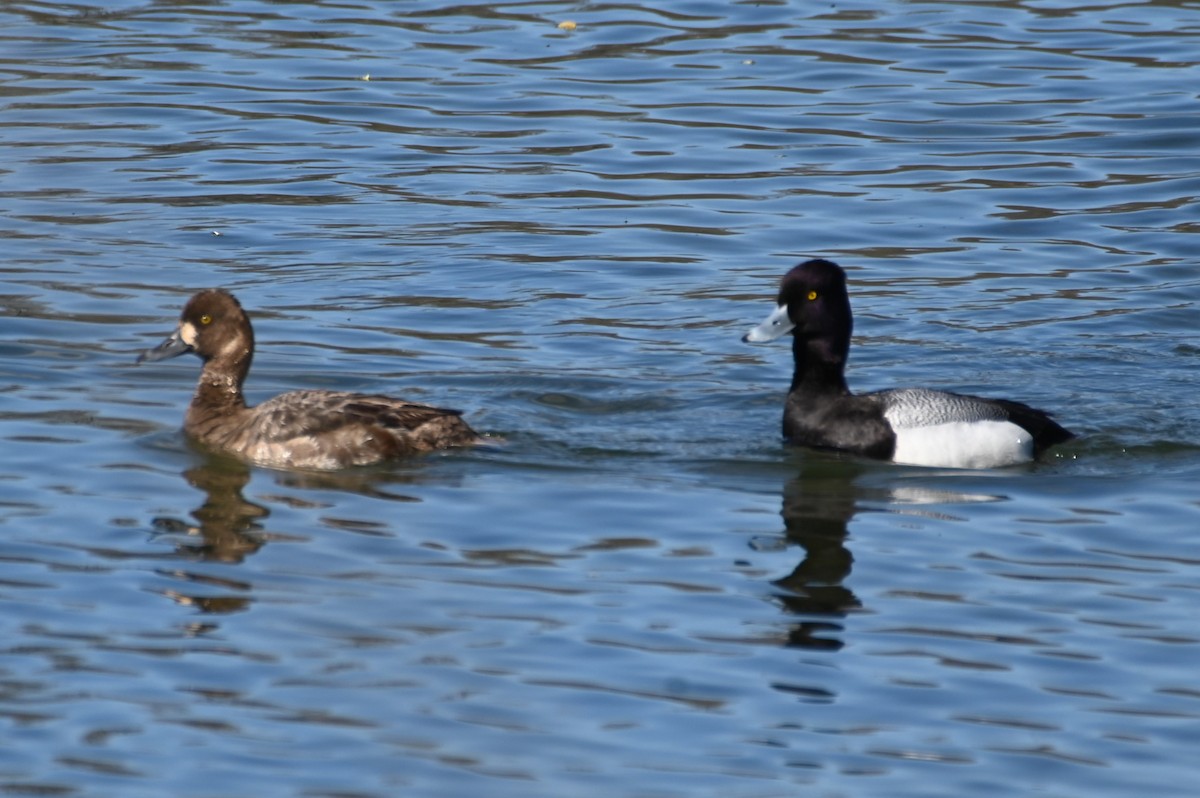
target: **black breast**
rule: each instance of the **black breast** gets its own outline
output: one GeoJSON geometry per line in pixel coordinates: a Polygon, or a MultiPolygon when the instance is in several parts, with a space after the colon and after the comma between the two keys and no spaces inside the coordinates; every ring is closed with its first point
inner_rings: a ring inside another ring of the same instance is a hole
{"type": "Polygon", "coordinates": [[[880,404],[867,396],[844,395],[812,397],[791,393],[786,401],[783,422],[783,435],[786,440],[797,445],[845,451],[876,459],[890,460],[895,449],[895,433],[884,418],[880,404]]]}

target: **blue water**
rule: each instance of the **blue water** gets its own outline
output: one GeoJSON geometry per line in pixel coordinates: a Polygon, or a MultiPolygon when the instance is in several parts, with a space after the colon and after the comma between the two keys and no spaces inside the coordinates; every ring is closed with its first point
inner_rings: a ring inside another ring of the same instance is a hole
{"type": "Polygon", "coordinates": [[[882,2],[850,4],[279,3],[5,3],[0,14],[0,513],[0,792],[76,796],[740,796],[1188,795],[1197,774],[1200,558],[1196,215],[1200,9],[1191,4],[882,2]],[[1019,399],[1049,410],[1081,437],[1032,465],[983,473],[899,467],[783,448],[777,430],[790,367],[787,344],[749,348],[739,338],[771,309],[779,276],[800,258],[834,257],[849,270],[857,327],[848,380],[857,391],[913,384],[1019,399]],[[386,392],[456,408],[506,445],[321,476],[250,468],[194,451],[178,431],[199,367],[193,359],[135,367],[136,353],[162,340],[191,291],[216,284],[233,290],[251,312],[260,346],[246,390],[253,402],[298,386],[386,392]]]}

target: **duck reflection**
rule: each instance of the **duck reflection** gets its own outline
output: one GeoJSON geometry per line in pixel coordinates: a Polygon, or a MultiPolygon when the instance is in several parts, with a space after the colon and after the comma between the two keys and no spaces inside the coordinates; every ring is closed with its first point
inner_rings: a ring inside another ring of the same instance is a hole
{"type": "Polygon", "coordinates": [[[858,510],[860,496],[854,481],[861,469],[852,462],[818,456],[803,458],[800,473],[784,484],[781,514],[784,520],[787,541],[803,548],[804,557],[789,575],[772,582],[783,591],[777,597],[788,611],[806,618],[789,629],[787,645],[822,650],[838,650],[844,645],[838,636],[843,628],[839,620],[849,612],[861,607],[861,602],[844,583],[851,573],[854,559],[846,544],[849,522],[858,510]]]}
{"type": "MultiPolygon", "coordinates": [[[[254,473],[252,468],[239,460],[209,452],[199,464],[182,472],[188,484],[204,493],[203,503],[189,513],[193,520],[165,517],[154,518],[152,524],[157,536],[174,544],[177,554],[190,561],[237,564],[255,553],[271,540],[284,539],[284,535],[266,530],[265,523],[270,514],[269,506],[245,499],[244,492],[254,473]]],[[[278,487],[311,492],[326,490],[339,491],[403,502],[419,501],[391,487],[423,481],[426,477],[415,468],[410,472],[400,468],[380,469],[359,469],[342,472],[271,472],[278,487]]],[[[250,582],[179,568],[161,571],[178,582],[197,586],[195,590],[170,590],[165,593],[173,600],[208,613],[230,613],[247,609],[252,603],[250,582]]],[[[263,498],[300,507],[322,505],[320,500],[306,496],[272,495],[263,498]]]]}
{"type": "Polygon", "coordinates": [[[922,483],[927,479],[944,480],[946,472],[931,471],[921,474],[920,482],[911,482],[912,472],[890,469],[830,455],[802,454],[798,473],[783,486],[782,510],[787,542],[803,548],[804,556],[789,575],[772,581],[782,591],[776,596],[786,610],[804,619],[789,628],[787,646],[830,651],[843,647],[841,619],[862,607],[862,602],[846,584],[855,560],[847,544],[849,522],[859,511],[878,511],[954,519],[943,509],[946,504],[1001,500],[1005,497],[986,493],[968,493],[940,486],[932,488],[922,483]],[[880,476],[888,481],[886,485],[874,486],[864,484],[880,476]],[[897,485],[897,479],[903,479],[910,484],[897,485]],[[941,505],[937,511],[928,505],[941,505]]]}
{"type": "Polygon", "coordinates": [[[242,491],[250,479],[250,468],[235,460],[214,457],[182,474],[189,484],[205,493],[205,501],[190,513],[198,524],[192,524],[176,519],[158,518],[153,522],[156,530],[176,537],[178,550],[203,560],[235,563],[258,551],[264,543],[262,521],[271,513],[265,506],[246,500],[242,491]]]}
{"type": "MultiPolygon", "coordinates": [[[[183,475],[190,485],[205,492],[205,502],[190,513],[197,523],[193,525],[179,519],[155,518],[154,526],[158,533],[173,536],[178,551],[191,558],[227,563],[238,563],[265,545],[262,522],[269,514],[268,508],[245,499],[242,492],[250,477],[249,468],[240,462],[226,458],[212,458],[202,464],[187,470],[183,475]]],[[[178,580],[211,591],[216,588],[222,595],[203,595],[198,592],[177,590],[166,591],[169,598],[181,604],[195,607],[205,613],[233,613],[249,608],[251,585],[246,582],[173,568],[168,574],[178,580]]]]}

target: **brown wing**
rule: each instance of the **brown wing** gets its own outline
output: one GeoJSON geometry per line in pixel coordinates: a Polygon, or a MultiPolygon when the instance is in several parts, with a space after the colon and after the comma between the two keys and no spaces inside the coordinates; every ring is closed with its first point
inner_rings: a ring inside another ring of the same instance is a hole
{"type": "Polygon", "coordinates": [[[358,396],[347,401],[344,407],[344,413],[349,417],[367,424],[373,424],[390,429],[409,430],[414,429],[432,420],[447,417],[458,417],[463,414],[458,410],[438,408],[433,406],[380,396],[358,396]]]}
{"type": "Polygon", "coordinates": [[[441,418],[456,418],[461,415],[461,411],[438,408],[385,396],[323,391],[294,391],[277,396],[253,408],[257,426],[264,439],[278,441],[304,436],[320,436],[348,426],[375,426],[400,432],[415,429],[433,420],[441,418]]]}

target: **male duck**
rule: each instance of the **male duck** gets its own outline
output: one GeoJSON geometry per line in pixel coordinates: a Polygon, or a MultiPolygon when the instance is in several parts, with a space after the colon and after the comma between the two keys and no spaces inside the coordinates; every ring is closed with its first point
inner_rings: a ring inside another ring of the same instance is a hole
{"type": "Polygon", "coordinates": [[[161,345],[140,355],[137,362],[162,360],[192,351],[204,361],[203,369],[184,423],[184,431],[203,445],[266,467],[326,470],[370,464],[415,453],[478,443],[480,438],[460,417],[460,412],[384,396],[320,390],[302,390],[285,393],[253,407],[247,407],[242,388],[253,358],[254,338],[250,320],[234,296],[222,289],[197,292],[185,306],[177,330],[161,345]]]}
{"type": "Polygon", "coordinates": [[[767,342],[790,332],[793,336],[794,373],[783,416],[783,436],[792,443],[915,465],[966,468],[994,468],[1036,459],[1045,449],[1075,437],[1044,412],[1016,401],[983,398],[921,388],[893,389],[857,395],[850,393],[844,375],[853,323],[844,270],[831,261],[816,258],[790,269],[781,282],[777,309],[742,339],[747,342],[767,342]]]}

